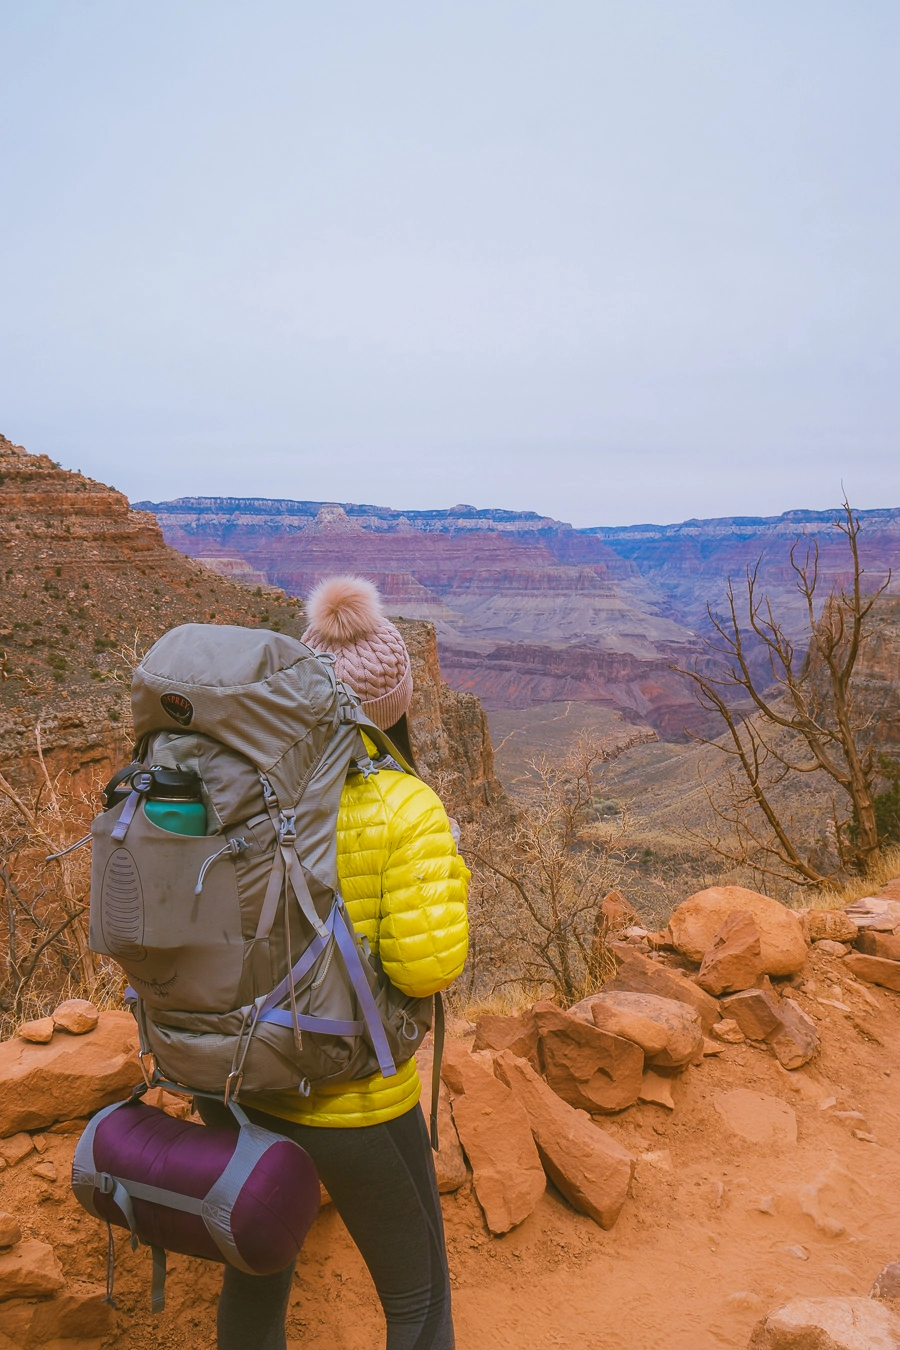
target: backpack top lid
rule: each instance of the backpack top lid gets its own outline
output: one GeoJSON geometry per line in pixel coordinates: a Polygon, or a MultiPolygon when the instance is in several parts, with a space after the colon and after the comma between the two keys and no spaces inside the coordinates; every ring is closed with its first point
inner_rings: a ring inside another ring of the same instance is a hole
{"type": "Polygon", "coordinates": [[[186,624],[171,629],[156,642],[135,670],[132,683],[132,709],[136,738],[155,731],[189,730],[206,734],[243,755],[268,776],[283,806],[297,801],[341,719],[341,707],[358,702],[336,679],[330,665],[297,639],[270,630],[211,624],[186,624]]]}

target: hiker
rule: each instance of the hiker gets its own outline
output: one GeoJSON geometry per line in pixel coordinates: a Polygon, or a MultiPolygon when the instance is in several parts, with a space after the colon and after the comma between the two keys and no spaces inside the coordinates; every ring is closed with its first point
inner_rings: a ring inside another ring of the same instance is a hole
{"type": "MultiPolygon", "coordinates": [[[[306,1098],[294,1092],[241,1093],[240,1103],[253,1122],[295,1140],[312,1158],[321,1179],[369,1268],[387,1320],[387,1350],[450,1350],[454,1343],[448,1270],[440,1204],[428,1131],[418,1103],[421,1088],[414,1058],[409,1058],[390,1079],[379,1074],[312,1089],[306,1098]]],[[[461,973],[467,952],[466,894],[469,874],[457,850],[445,810],[434,792],[418,778],[388,766],[373,774],[350,773],[343,789],[338,820],[338,870],[342,895],[357,933],[364,935],[392,983],[408,996],[423,999],[447,987],[461,973]]],[[[413,760],[406,718],[413,692],[409,655],[398,629],[384,617],[375,586],[357,577],[335,577],[322,582],[310,596],[305,644],[333,655],[336,674],[360,697],[364,714],[385,731],[404,759],[413,760]]],[[[218,1350],[284,1350],[286,1316],[294,1267],[270,1276],[253,1276],[227,1265],[218,1312],[218,1350]]],[[[211,1100],[197,1101],[207,1124],[228,1124],[228,1113],[211,1100]]]]}

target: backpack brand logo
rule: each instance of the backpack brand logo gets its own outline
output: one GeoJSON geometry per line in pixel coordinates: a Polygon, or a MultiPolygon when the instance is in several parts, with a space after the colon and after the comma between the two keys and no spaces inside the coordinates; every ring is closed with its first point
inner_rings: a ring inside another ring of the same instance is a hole
{"type": "Polygon", "coordinates": [[[174,693],[166,693],[160,697],[161,706],[168,716],[182,726],[187,726],[191,723],[194,713],[193,705],[185,696],[174,693]]]}

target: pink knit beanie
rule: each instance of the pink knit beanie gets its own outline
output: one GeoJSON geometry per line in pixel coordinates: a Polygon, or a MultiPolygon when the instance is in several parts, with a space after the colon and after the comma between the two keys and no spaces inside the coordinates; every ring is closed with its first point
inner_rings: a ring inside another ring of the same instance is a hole
{"type": "Polygon", "coordinates": [[[325,579],[315,587],[307,602],[309,624],[301,640],[316,650],[330,652],[335,656],[335,672],[361,699],[363,712],[384,731],[392,727],[409,708],[412,695],[412,680],[409,654],[399,631],[384,615],[377,588],[366,579],[353,576],[338,576],[325,579]]]}

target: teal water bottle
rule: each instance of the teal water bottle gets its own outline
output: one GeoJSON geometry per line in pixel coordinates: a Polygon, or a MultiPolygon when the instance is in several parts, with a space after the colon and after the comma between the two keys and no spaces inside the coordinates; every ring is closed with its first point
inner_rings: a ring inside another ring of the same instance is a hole
{"type": "Polygon", "coordinates": [[[207,814],[201,796],[201,779],[195,771],[151,766],[152,785],[144,804],[145,816],[155,825],[164,830],[182,835],[201,836],[207,833],[207,814]]]}

